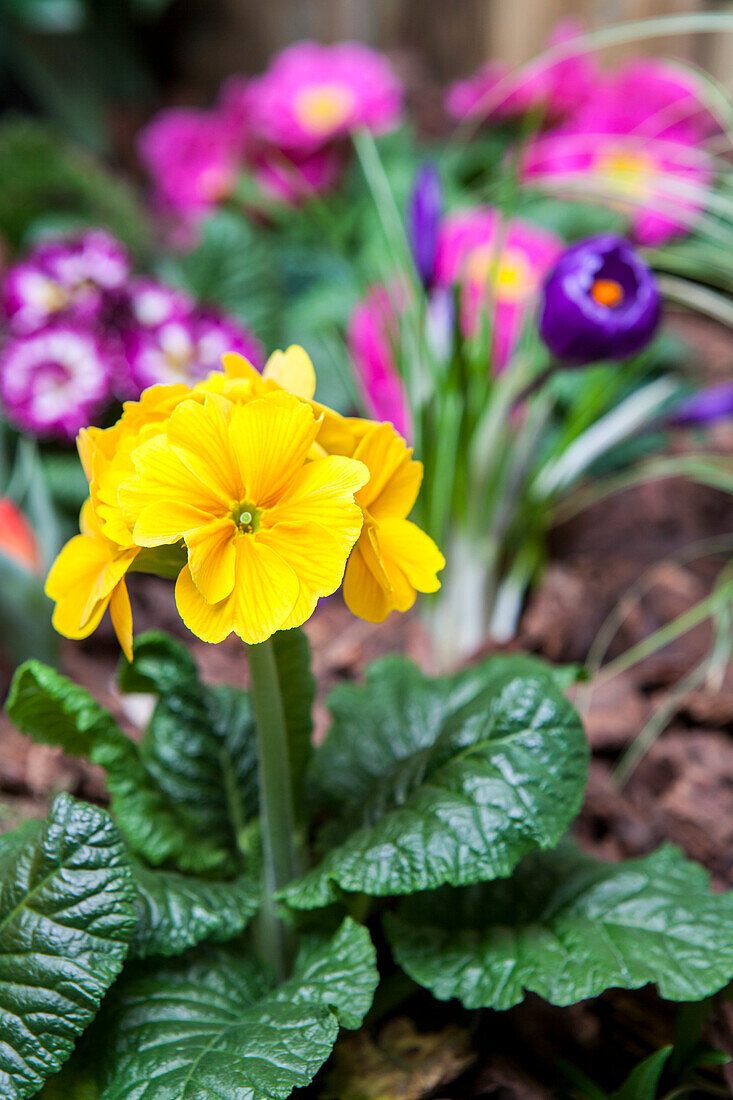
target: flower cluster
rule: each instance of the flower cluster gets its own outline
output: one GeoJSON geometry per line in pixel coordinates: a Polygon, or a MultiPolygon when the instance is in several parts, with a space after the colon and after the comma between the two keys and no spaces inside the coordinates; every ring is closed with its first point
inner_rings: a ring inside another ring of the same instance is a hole
{"type": "Polygon", "coordinates": [[[249,171],[266,199],[292,203],[330,188],[338,178],[346,161],[345,137],[361,127],[379,133],[395,125],[402,107],[402,88],[385,57],[360,44],[347,42],[326,46],[306,41],[293,45],[275,57],[267,71],[257,78],[231,77],[222,88],[217,105],[210,111],[176,108],[160,112],[139,135],[138,152],[152,180],[157,203],[190,222],[235,192],[240,174],[249,171]]]}
{"type": "Polygon", "coordinates": [[[635,59],[605,74],[582,45],[581,28],[571,21],[561,24],[548,42],[549,51],[515,73],[493,63],[472,78],[450,87],[446,109],[457,119],[499,120],[534,113],[548,128],[537,136],[523,152],[521,170],[524,179],[538,185],[566,188],[580,182],[586,192],[616,204],[629,213],[637,242],[655,246],[688,231],[704,205],[706,191],[713,178],[712,162],[705,149],[706,140],[716,128],[716,121],[702,103],[700,82],[692,71],[672,62],[654,59],[635,59]]]}
{"type": "Polygon", "coordinates": [[[124,576],[132,569],[176,577],[176,603],[184,623],[203,640],[217,643],[233,632],[252,645],[309,619],[319,598],[335,591],[344,579],[345,601],[358,616],[380,622],[392,610],[407,610],[420,592],[436,591],[443,557],[429,538],[407,519],[422,480],[422,466],[390,425],[343,417],[314,402],[315,374],[305,351],[297,347],[272,355],[262,375],[239,353],[224,355],[225,372],[215,372],[196,385],[158,385],[145,390],[139,401],[126,403],[119,421],[109,428],[82,430],[77,443],[91,493],[81,512],[80,533],[63,548],[47,579],[46,593],[55,601],[54,626],[68,638],[86,637],[97,627],[107,607],[124,653],[131,654],[132,616],[124,576]]]}
{"type": "MultiPolygon", "coordinates": [[[[478,336],[487,317],[492,335],[486,370],[501,371],[509,362],[542,284],[564,247],[559,236],[517,217],[503,224],[499,211],[490,207],[473,208],[448,214],[437,221],[433,181],[429,179],[430,196],[414,199],[410,212],[411,239],[420,275],[428,291],[427,333],[436,351],[443,354],[450,349],[453,323],[452,288],[459,287],[461,333],[467,339],[478,336]],[[428,249],[423,248],[425,236],[432,238],[428,249]]],[[[370,414],[390,421],[401,431],[409,435],[410,414],[397,363],[400,317],[410,302],[409,292],[401,283],[390,287],[374,285],[353,312],[348,331],[349,350],[365,404],[370,414]]],[[[419,178],[417,196],[423,182],[419,178]]]]}
{"type": "Polygon", "coordinates": [[[178,381],[191,382],[205,377],[217,366],[224,350],[236,350],[259,363],[259,344],[245,328],[213,310],[199,308],[187,295],[153,279],[133,275],[130,260],[123,246],[105,231],[92,229],[71,238],[41,243],[7,272],[0,289],[4,339],[0,348],[0,398],[4,415],[14,426],[39,436],[73,440],[80,429],[96,419],[113,399],[136,398],[148,385],[178,381]]]}

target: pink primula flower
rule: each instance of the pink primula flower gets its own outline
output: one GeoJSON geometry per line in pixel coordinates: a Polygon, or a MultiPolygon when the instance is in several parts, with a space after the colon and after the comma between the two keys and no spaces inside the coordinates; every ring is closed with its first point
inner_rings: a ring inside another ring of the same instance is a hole
{"type": "Polygon", "coordinates": [[[387,131],[397,122],[402,107],[402,88],[387,59],[382,55],[358,43],[345,42],[327,46],[304,40],[281,52],[263,75],[248,82],[239,99],[240,121],[254,140],[285,150],[306,154],[361,127],[365,127],[376,133],[387,131]]]}
{"type": "Polygon", "coordinates": [[[544,279],[564,247],[562,240],[547,230],[519,219],[504,223],[496,209],[484,207],[454,213],[445,217],[439,232],[435,278],[437,285],[448,286],[457,284],[462,288],[461,326],[465,336],[477,335],[487,312],[492,326],[492,361],[494,370],[501,370],[509,360],[519,338],[527,314],[544,279]]]}
{"type": "MultiPolygon", "coordinates": [[[[447,90],[446,107],[449,114],[457,120],[473,117],[486,120],[500,120],[522,116],[534,110],[542,112],[548,121],[557,121],[584,102],[591,94],[598,77],[598,68],[593,55],[581,48],[556,59],[540,57],[515,72],[499,61],[490,61],[473,77],[455,83],[447,90]]],[[[563,44],[582,34],[582,26],[574,19],[566,19],[556,26],[547,43],[548,48],[563,44]]]]}
{"type": "Polygon", "coordinates": [[[526,150],[522,167],[525,180],[578,186],[579,179],[588,191],[607,201],[615,201],[629,212],[637,242],[654,247],[689,230],[706,203],[706,191],[713,178],[712,166],[703,146],[704,137],[716,124],[695,97],[694,78],[686,71],[667,62],[643,60],[633,62],[603,80],[593,97],[565,124],[536,138],[526,150]]]}
{"type": "Polygon", "coordinates": [[[411,418],[404,386],[396,362],[396,350],[399,340],[399,314],[403,308],[406,295],[404,289],[374,285],[355,309],[348,325],[347,340],[350,353],[356,371],[357,381],[368,414],[376,420],[391,422],[400,434],[407,438],[411,436],[411,418]]]}
{"type": "Polygon", "coordinates": [[[231,193],[236,183],[241,152],[240,139],[227,120],[216,112],[185,108],[175,108],[162,111],[151,120],[138,136],[138,153],[153,182],[156,200],[163,208],[193,220],[203,215],[231,193]]]}

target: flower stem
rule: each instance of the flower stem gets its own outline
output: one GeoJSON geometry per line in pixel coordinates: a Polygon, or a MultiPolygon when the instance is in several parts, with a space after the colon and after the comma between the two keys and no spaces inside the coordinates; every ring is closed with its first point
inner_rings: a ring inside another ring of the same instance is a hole
{"type": "Polygon", "coordinates": [[[296,851],[289,750],[278,672],[272,643],[269,639],[263,643],[246,646],[251,677],[251,689],[258,743],[259,782],[264,874],[263,902],[259,918],[259,934],[261,950],[282,981],[287,975],[292,957],[292,938],[289,930],[278,917],[275,894],[296,876],[298,870],[296,851]]]}

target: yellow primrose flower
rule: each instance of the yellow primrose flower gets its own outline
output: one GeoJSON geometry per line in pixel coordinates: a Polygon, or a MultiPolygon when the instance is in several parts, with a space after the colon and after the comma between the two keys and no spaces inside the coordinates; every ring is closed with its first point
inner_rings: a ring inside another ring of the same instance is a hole
{"type": "Polygon", "coordinates": [[[74,639],[87,637],[95,630],[108,606],[114,628],[122,649],[128,659],[132,660],[132,614],[124,576],[135,565],[140,566],[141,550],[132,539],[132,527],[125,518],[119,505],[118,492],[121,482],[134,475],[131,451],[145,439],[163,430],[164,422],[172,410],[189,391],[186,386],[154,386],[146,391],[138,402],[126,402],[119,422],[107,429],[92,427],[82,430],[77,439],[77,446],[84,471],[90,484],[90,499],[85,502],[80,515],[80,535],[74,537],[63,547],[47,577],[45,592],[56,604],[53,616],[54,627],[62,635],[74,639]]]}
{"type": "Polygon", "coordinates": [[[87,637],[95,630],[108,606],[119,643],[128,660],[132,660],[132,614],[124,577],[138,553],[137,547],[120,547],[104,536],[90,500],[83,505],[80,520],[81,534],[73,538],[64,546],[49,572],[45,586],[45,593],[57,603],[53,615],[53,627],[65,637],[77,639],[87,637]]]}
{"type": "Polygon", "coordinates": [[[153,547],[185,541],[189,562],[177,578],[176,601],[181,618],[196,635],[209,642],[219,642],[233,632],[252,645],[265,640],[276,631],[300,625],[312,614],[318,598],[336,590],[341,583],[346,559],[361,530],[362,514],[353,497],[369,476],[362,463],[338,455],[307,461],[320,424],[308,405],[282,390],[237,406],[213,393],[203,401],[187,400],[176,406],[164,431],[132,451],[136,475],[120,488],[119,499],[137,545],[153,547]]]}
{"type": "Polygon", "coordinates": [[[370,478],[366,485],[358,491],[355,498],[364,513],[364,527],[347,565],[344,582],[344,598],[350,610],[358,616],[372,622],[382,622],[392,610],[405,611],[414,603],[417,592],[435,592],[441,585],[435,574],[445,566],[445,559],[433,541],[418,527],[406,518],[415,502],[423,476],[422,464],[412,459],[412,452],[389,423],[373,425],[362,435],[353,451],[353,458],[368,467],[370,478]]]}

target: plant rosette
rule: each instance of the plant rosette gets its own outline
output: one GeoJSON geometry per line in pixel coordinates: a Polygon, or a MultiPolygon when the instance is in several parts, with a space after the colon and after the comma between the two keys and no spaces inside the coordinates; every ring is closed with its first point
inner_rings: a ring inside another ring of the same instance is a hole
{"type": "Polygon", "coordinates": [[[83,433],[79,449],[91,485],[81,532],[62,552],[48,580],[63,633],[89,636],[109,606],[125,654],[118,674],[121,692],[147,692],[157,700],[141,738],[130,738],[89,693],[47,665],[31,659],[16,671],[5,710],[25,735],[96,763],[106,774],[108,810],[59,796],[45,822],[32,822],[0,838],[1,1086],[9,1100],[59,1096],[105,1100],[274,1100],[308,1085],[329,1058],[341,1028],[360,1028],[380,980],[373,935],[392,949],[379,958],[384,975],[397,966],[439,999],[459,998],[467,1008],[508,1008],[531,989],[555,1004],[568,1004],[612,986],[634,988],[652,981],[669,1000],[702,1000],[723,987],[733,975],[733,897],[710,893],[705,873],[670,847],[641,860],[611,866],[579,853],[565,837],[583,798],[589,753],[579,717],[564,695],[577,672],[522,655],[498,655],[452,675],[429,679],[407,659],[391,655],[369,666],[364,685],[342,684],[327,697],[331,728],[317,749],[312,744],[313,675],[303,630],[319,597],[340,587],[354,613],[379,621],[434,588],[443,557],[408,518],[423,472],[391,426],[343,418],[313,401],[313,367],[301,348],[274,354],[262,376],[236,355],[222,373],[194,387],[155,387],[126,407],[117,426],[83,433]],[[133,567],[176,577],[176,602],[184,623],[212,644],[235,632],[245,642],[250,688],[203,684],[186,644],[157,631],[134,638],[124,576],[133,567]]]}

